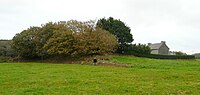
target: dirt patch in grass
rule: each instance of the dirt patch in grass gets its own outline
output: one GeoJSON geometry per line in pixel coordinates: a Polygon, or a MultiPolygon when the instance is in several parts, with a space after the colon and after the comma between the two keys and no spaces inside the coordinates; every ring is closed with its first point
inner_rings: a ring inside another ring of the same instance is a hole
{"type": "Polygon", "coordinates": [[[108,66],[121,67],[127,67],[125,68],[130,67],[126,64],[123,64],[111,63],[99,62],[98,61],[97,66],[108,66]]]}

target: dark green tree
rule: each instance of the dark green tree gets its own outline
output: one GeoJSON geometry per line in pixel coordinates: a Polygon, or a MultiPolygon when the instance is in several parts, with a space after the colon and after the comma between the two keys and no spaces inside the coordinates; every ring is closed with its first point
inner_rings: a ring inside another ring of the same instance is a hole
{"type": "Polygon", "coordinates": [[[123,22],[119,20],[115,19],[111,17],[110,17],[107,19],[103,18],[99,20],[98,19],[97,26],[98,27],[99,27],[103,29],[108,31],[117,37],[118,43],[119,45],[117,51],[118,53],[122,53],[126,50],[129,45],[133,40],[132,35],[130,32],[131,31],[130,27],[129,27],[123,22]]]}
{"type": "Polygon", "coordinates": [[[136,55],[134,54],[138,55],[136,54],[148,55],[152,52],[151,51],[150,47],[144,44],[131,44],[128,48],[126,52],[125,50],[125,54],[136,55]]]}
{"type": "Polygon", "coordinates": [[[23,57],[28,58],[33,58],[38,57],[36,53],[37,49],[36,51],[36,43],[34,41],[36,37],[36,31],[37,33],[40,28],[41,27],[39,27],[32,27],[28,28],[27,30],[25,30],[18,34],[16,34],[12,40],[12,47],[17,54],[23,57]]]}

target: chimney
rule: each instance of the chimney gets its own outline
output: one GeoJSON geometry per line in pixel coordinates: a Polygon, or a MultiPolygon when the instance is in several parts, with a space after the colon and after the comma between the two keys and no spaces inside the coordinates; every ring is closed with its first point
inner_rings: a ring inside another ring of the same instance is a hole
{"type": "Polygon", "coordinates": [[[161,41],[162,45],[163,44],[167,43],[165,41],[161,41]]]}

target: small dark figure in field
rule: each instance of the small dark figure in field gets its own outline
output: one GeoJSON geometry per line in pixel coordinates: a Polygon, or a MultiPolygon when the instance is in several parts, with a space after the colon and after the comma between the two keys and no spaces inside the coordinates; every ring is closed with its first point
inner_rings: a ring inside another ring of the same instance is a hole
{"type": "Polygon", "coordinates": [[[96,65],[97,61],[96,57],[94,57],[93,62],[94,65],[96,65]]]}

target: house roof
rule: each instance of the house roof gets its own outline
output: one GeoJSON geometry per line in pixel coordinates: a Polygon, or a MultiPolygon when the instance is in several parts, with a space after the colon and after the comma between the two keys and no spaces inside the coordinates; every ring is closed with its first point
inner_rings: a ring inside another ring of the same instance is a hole
{"type": "Polygon", "coordinates": [[[148,46],[152,49],[159,49],[162,45],[164,43],[154,43],[156,44],[151,44],[148,46]]]}
{"type": "Polygon", "coordinates": [[[148,45],[151,49],[152,50],[156,50],[161,49],[159,48],[163,45],[167,47],[169,50],[169,47],[167,46],[165,41],[161,41],[161,43],[156,43],[154,44],[148,43],[148,45]]]}

